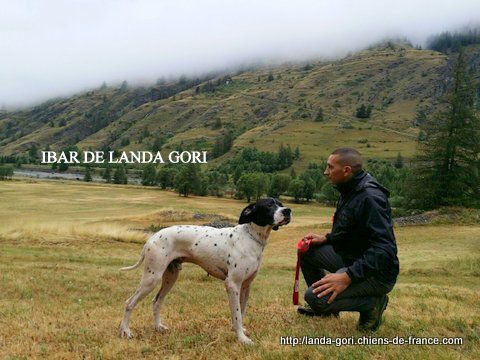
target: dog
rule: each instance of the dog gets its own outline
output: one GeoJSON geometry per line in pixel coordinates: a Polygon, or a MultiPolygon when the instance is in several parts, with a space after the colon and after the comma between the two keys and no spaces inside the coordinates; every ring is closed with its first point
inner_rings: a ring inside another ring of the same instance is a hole
{"type": "Polygon", "coordinates": [[[276,199],[267,197],[249,205],[241,212],[238,226],[219,229],[207,226],[181,225],[164,228],[152,236],[144,246],[139,259],[133,266],[121,268],[123,271],[135,269],[144,261],[144,269],[140,285],[133,295],[126,301],[124,315],[120,329],[120,336],[129,338],[133,336],[129,328],[129,321],[131,313],[137,303],[152,291],[161,279],[162,285],[153,302],[154,325],[156,330],[163,331],[169,330],[162,322],[160,316],[161,305],[177,279],[183,262],[189,262],[201,266],[206,272],[214,277],[224,281],[228,296],[231,313],[232,327],[239,341],[245,344],[253,344],[252,340],[247,337],[243,325],[243,319],[249,294],[250,286],[259,269],[264,248],[267,242],[272,229],[277,231],[280,226],[288,224],[291,220],[291,209],[285,207],[276,199]]]}

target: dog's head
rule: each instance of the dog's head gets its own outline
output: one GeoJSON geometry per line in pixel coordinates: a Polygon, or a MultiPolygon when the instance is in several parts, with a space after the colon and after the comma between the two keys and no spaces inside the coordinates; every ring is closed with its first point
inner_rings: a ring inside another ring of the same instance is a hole
{"type": "Polygon", "coordinates": [[[239,219],[239,224],[242,224],[252,222],[259,226],[264,226],[271,225],[273,230],[278,230],[279,226],[288,224],[291,220],[291,209],[283,206],[281,202],[274,198],[267,198],[265,199],[260,199],[255,203],[248,205],[242,212],[239,219]]]}

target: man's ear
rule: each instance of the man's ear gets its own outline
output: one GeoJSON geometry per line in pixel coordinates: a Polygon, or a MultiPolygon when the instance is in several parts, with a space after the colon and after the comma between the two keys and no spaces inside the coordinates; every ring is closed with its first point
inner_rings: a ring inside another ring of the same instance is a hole
{"type": "Polygon", "coordinates": [[[255,207],[255,203],[253,203],[244,208],[244,209],[241,213],[239,220],[239,224],[243,224],[251,222],[253,220],[253,216],[255,212],[256,208],[255,207]]]}

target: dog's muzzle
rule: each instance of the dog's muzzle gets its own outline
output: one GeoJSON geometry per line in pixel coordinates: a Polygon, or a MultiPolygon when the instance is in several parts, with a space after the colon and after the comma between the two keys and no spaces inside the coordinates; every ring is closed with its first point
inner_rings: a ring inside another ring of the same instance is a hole
{"type": "Polygon", "coordinates": [[[286,208],[282,210],[282,212],[284,219],[279,223],[273,226],[272,229],[275,231],[277,231],[281,225],[282,226],[287,225],[291,220],[291,209],[287,208],[286,208]]]}

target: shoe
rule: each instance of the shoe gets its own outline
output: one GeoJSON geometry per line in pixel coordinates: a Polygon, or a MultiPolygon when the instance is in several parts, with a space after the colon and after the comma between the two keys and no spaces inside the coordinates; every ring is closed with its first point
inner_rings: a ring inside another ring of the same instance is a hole
{"type": "Polygon", "coordinates": [[[307,316],[314,317],[312,316],[327,317],[339,317],[339,313],[315,313],[315,311],[307,304],[303,305],[305,306],[300,306],[297,308],[297,312],[302,315],[307,316]]]}
{"type": "Polygon", "coordinates": [[[365,312],[361,312],[357,328],[360,331],[370,331],[374,332],[378,329],[382,321],[382,316],[387,306],[389,299],[387,295],[382,295],[384,296],[379,297],[373,309],[365,312]]]}

